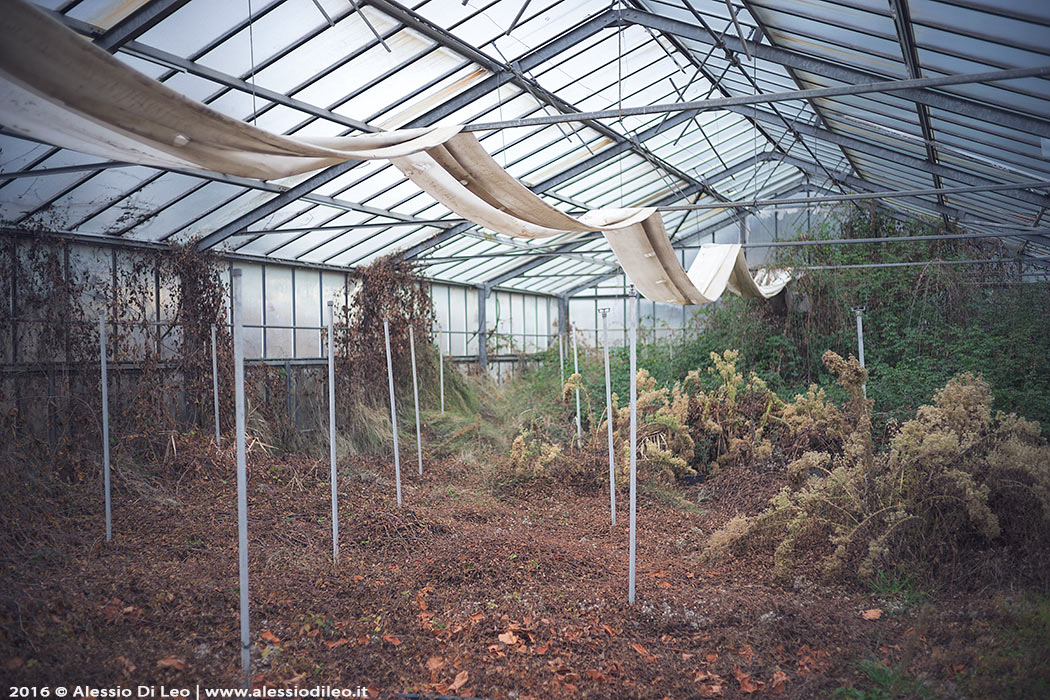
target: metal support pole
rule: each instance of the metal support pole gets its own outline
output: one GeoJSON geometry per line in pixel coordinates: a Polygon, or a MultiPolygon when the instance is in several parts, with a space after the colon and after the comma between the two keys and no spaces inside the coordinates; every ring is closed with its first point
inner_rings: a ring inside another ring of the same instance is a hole
{"type": "Polygon", "coordinates": [[[564,369],[564,363],[565,345],[564,340],[565,336],[568,331],[569,319],[569,309],[567,297],[562,296],[558,298],[558,326],[559,348],[559,382],[560,380],[559,394],[565,382],[564,369]]]}
{"type": "Polygon", "coordinates": [[[232,299],[232,308],[234,319],[233,328],[235,401],[238,516],[239,588],[241,657],[242,669],[246,676],[250,673],[250,636],[248,559],[246,456],[245,409],[243,339],[242,288],[242,270],[238,268],[233,270],[232,299]]]}
{"type": "Polygon", "coordinates": [[[604,367],[605,371],[605,383],[607,407],[606,411],[608,431],[609,479],[611,525],[616,525],[616,504],[615,481],[614,452],[614,436],[611,394],[611,389],[607,319],[608,309],[600,309],[602,320],[604,367]]]}
{"type": "MultiPolygon", "coordinates": [[[[862,315],[866,307],[854,307],[853,310],[855,314],[856,320],[858,351],[858,360],[861,366],[865,368],[864,342],[862,315]]],[[[866,382],[861,388],[866,399],[866,382]]]]}
{"type": "Polygon", "coordinates": [[[106,320],[105,309],[100,309],[99,314],[100,357],[101,379],[101,401],[104,497],[105,505],[105,533],[107,542],[112,540],[111,495],[111,477],[109,439],[108,390],[107,359],[106,320]]]}
{"type": "Polygon", "coordinates": [[[389,327],[389,323],[388,319],[384,319],[384,327],[390,399],[390,406],[394,448],[395,474],[397,506],[401,507],[402,501],[400,467],[397,420],[396,415],[396,405],[392,364],[389,327]]]}
{"type": "Polygon", "coordinates": [[[411,363],[413,383],[415,412],[415,418],[417,438],[418,466],[419,475],[422,476],[423,472],[422,450],[418,386],[416,359],[414,345],[414,328],[410,323],[409,328],[409,332],[411,363]]]}
{"type": "Polygon", "coordinates": [[[438,325],[437,338],[437,345],[439,357],[439,373],[440,395],[440,401],[441,413],[445,414],[445,393],[444,370],[444,364],[443,351],[441,345],[441,329],[438,325]]]}
{"type": "Polygon", "coordinates": [[[482,285],[478,287],[478,357],[479,367],[483,370],[487,370],[488,365],[487,346],[487,325],[486,314],[487,308],[486,301],[491,289],[482,285]]]}
{"type": "Polygon", "coordinates": [[[636,290],[632,289],[630,297],[631,319],[629,334],[630,352],[630,412],[629,465],[630,473],[629,534],[629,603],[633,604],[635,600],[636,554],[636,502],[637,480],[636,450],[637,436],[637,412],[636,408],[637,386],[637,351],[638,295],[636,290]]]}
{"type": "Polygon", "coordinates": [[[564,386],[565,379],[564,374],[564,337],[560,332],[558,336],[559,352],[559,382],[561,386],[564,386]]]}
{"type": "MultiPolygon", "coordinates": [[[[578,446],[582,447],[582,431],[580,411],[580,394],[578,386],[575,390],[576,416],[577,440],[578,446]]],[[[572,338],[572,345],[574,365],[574,375],[579,375],[578,356],[576,336],[575,329],[573,329],[572,338]]]]}
{"type": "Polygon", "coordinates": [[[213,393],[214,422],[215,428],[216,445],[221,447],[221,439],[218,384],[217,369],[217,355],[216,328],[215,324],[211,324],[211,342],[213,393]]]}
{"type": "Polygon", "coordinates": [[[338,561],[339,549],[338,487],[336,444],[335,391],[334,344],[334,303],[330,299],[327,303],[328,316],[327,321],[328,383],[329,417],[330,463],[332,526],[333,563],[338,561]]]}

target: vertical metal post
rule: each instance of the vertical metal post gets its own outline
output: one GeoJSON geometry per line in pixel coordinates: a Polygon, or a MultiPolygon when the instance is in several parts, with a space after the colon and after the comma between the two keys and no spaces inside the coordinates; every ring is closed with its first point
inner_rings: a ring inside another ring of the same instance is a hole
{"type": "Polygon", "coordinates": [[[488,366],[487,329],[487,322],[486,318],[487,306],[486,301],[490,291],[488,287],[480,285],[477,292],[478,300],[478,359],[480,370],[487,370],[488,366]]]}
{"type": "Polygon", "coordinates": [[[630,352],[630,421],[629,458],[630,480],[629,525],[629,603],[633,604],[635,600],[636,554],[636,511],[637,467],[636,463],[637,421],[636,399],[637,395],[637,354],[636,350],[637,338],[638,306],[637,292],[632,288],[630,299],[631,313],[631,321],[629,334],[630,352]]]}
{"type": "Polygon", "coordinates": [[[284,380],[286,395],[286,409],[295,426],[298,427],[298,423],[294,409],[292,383],[292,367],[289,359],[284,360],[284,367],[285,373],[284,380]]]}
{"type": "Polygon", "coordinates": [[[607,405],[606,411],[608,431],[609,480],[611,524],[616,525],[616,504],[615,481],[614,452],[614,435],[611,396],[611,386],[609,356],[609,346],[607,322],[607,314],[609,309],[600,309],[602,320],[603,346],[606,397],[607,405]]]}
{"type": "Polygon", "coordinates": [[[99,316],[100,360],[101,376],[101,402],[104,494],[105,510],[105,533],[107,542],[112,540],[111,495],[111,480],[109,434],[107,352],[106,327],[106,314],[105,309],[99,309],[99,316]]]}
{"type": "Polygon", "coordinates": [[[858,359],[861,366],[865,366],[864,348],[863,327],[862,316],[864,309],[863,307],[857,307],[852,310],[855,312],[857,334],[858,352],[858,359]]]}
{"type": "Polygon", "coordinates": [[[327,308],[328,313],[327,322],[328,381],[329,415],[330,463],[331,495],[333,563],[338,561],[339,549],[338,487],[336,445],[335,390],[334,345],[334,301],[327,301],[327,308]]]}
{"type": "Polygon", "coordinates": [[[439,324],[437,332],[437,346],[439,357],[439,374],[440,396],[440,401],[441,413],[445,414],[445,394],[444,371],[444,364],[443,351],[441,345],[441,329],[439,324]]]}
{"type": "MultiPolygon", "coordinates": [[[[577,437],[578,446],[582,446],[582,432],[580,410],[580,395],[579,388],[575,388],[576,417],[577,437]]],[[[572,330],[572,344],[574,367],[574,374],[579,376],[578,355],[575,329],[572,330]]]]}
{"type": "Polygon", "coordinates": [[[391,418],[393,433],[395,473],[397,506],[401,507],[402,503],[400,467],[397,420],[396,415],[396,406],[392,365],[389,327],[389,323],[388,319],[384,319],[384,326],[389,389],[391,418]]]}
{"type": "Polygon", "coordinates": [[[564,336],[560,332],[558,336],[559,352],[559,381],[560,385],[564,386],[565,379],[564,374],[564,336]]]}
{"type": "Polygon", "coordinates": [[[242,302],[242,269],[233,269],[232,299],[235,396],[235,431],[237,470],[239,581],[240,633],[242,671],[247,676],[250,672],[250,639],[247,510],[246,457],[243,327],[242,302]]]}
{"type": "MultiPolygon", "coordinates": [[[[861,366],[865,367],[864,343],[862,315],[866,307],[855,307],[853,310],[855,314],[856,322],[858,350],[858,360],[861,366]]],[[[861,388],[866,399],[866,383],[861,388]]]]}
{"type": "Polygon", "coordinates": [[[409,332],[411,363],[413,383],[415,412],[415,418],[417,438],[418,464],[418,472],[421,477],[423,472],[421,433],[419,404],[418,387],[416,359],[414,345],[414,327],[410,323],[409,328],[409,332]]]}
{"type": "Polygon", "coordinates": [[[211,324],[211,342],[213,393],[214,425],[215,429],[216,445],[221,447],[221,439],[218,384],[217,371],[217,355],[216,328],[215,324],[211,324]]]}

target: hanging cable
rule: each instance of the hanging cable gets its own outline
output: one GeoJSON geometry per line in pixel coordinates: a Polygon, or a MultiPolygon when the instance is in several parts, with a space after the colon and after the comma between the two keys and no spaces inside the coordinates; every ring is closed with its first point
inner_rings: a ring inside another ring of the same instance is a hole
{"type": "Polygon", "coordinates": [[[252,123],[257,126],[257,117],[258,113],[256,88],[255,83],[255,69],[254,44],[254,34],[253,32],[254,20],[251,0],[247,0],[249,22],[248,27],[250,63],[249,80],[252,90],[252,123]]]}
{"type": "MultiPolygon", "coordinates": [[[[626,130],[623,120],[622,112],[623,104],[623,68],[622,64],[623,54],[623,27],[621,17],[621,7],[617,0],[613,0],[617,17],[617,73],[618,77],[617,84],[618,95],[617,102],[618,120],[622,129],[626,130]]],[[[619,159],[619,194],[620,206],[624,207],[624,159],[622,155],[619,159]]]]}

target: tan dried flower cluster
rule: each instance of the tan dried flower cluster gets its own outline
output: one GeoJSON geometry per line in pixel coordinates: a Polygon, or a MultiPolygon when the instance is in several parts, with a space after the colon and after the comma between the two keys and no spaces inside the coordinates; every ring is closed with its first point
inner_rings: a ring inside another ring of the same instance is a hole
{"type": "MultiPolygon", "coordinates": [[[[774,561],[777,572],[785,575],[794,563],[795,547],[803,536],[822,535],[829,545],[823,568],[828,575],[852,570],[862,578],[872,577],[879,568],[904,559],[935,573],[955,565],[961,553],[997,550],[1019,553],[1044,549],[1050,530],[1050,446],[1041,438],[1039,425],[1012,414],[993,413],[991,388],[982,379],[966,373],[954,378],[892,436],[887,450],[875,455],[872,445],[870,408],[860,389],[868,377],[853,357],[846,360],[830,352],[823,358],[842,386],[851,392],[854,425],[838,452],[808,451],[787,466],[793,487],[778,494],[764,514],[728,525],[709,539],[705,554],[713,559],[737,550],[757,532],[771,533],[776,543],[774,561]]],[[[799,409],[824,400],[813,393],[794,404],[799,409]]]]}

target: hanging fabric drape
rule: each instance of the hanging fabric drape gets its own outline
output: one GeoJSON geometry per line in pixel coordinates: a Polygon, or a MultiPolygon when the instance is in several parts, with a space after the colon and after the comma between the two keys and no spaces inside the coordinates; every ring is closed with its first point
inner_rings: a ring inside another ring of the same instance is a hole
{"type": "Polygon", "coordinates": [[[136,71],[23,0],[6,0],[0,23],[0,124],[15,132],[54,145],[114,160],[164,168],[197,169],[266,180],[303,174],[350,160],[387,159],[424,191],[453,212],[491,231],[514,237],[536,238],[602,232],[628,278],[647,299],[672,304],[703,304],[716,300],[726,288],[742,296],[768,297],[780,291],[788,279],[785,273],[757,280],[751,276],[739,246],[704,245],[687,273],[672,247],[659,213],[653,208],[598,209],[573,217],[548,204],[497,164],[471,133],[463,133],[460,126],[420,128],[326,138],[278,135],[230,117],[185,96],[136,71]]]}

